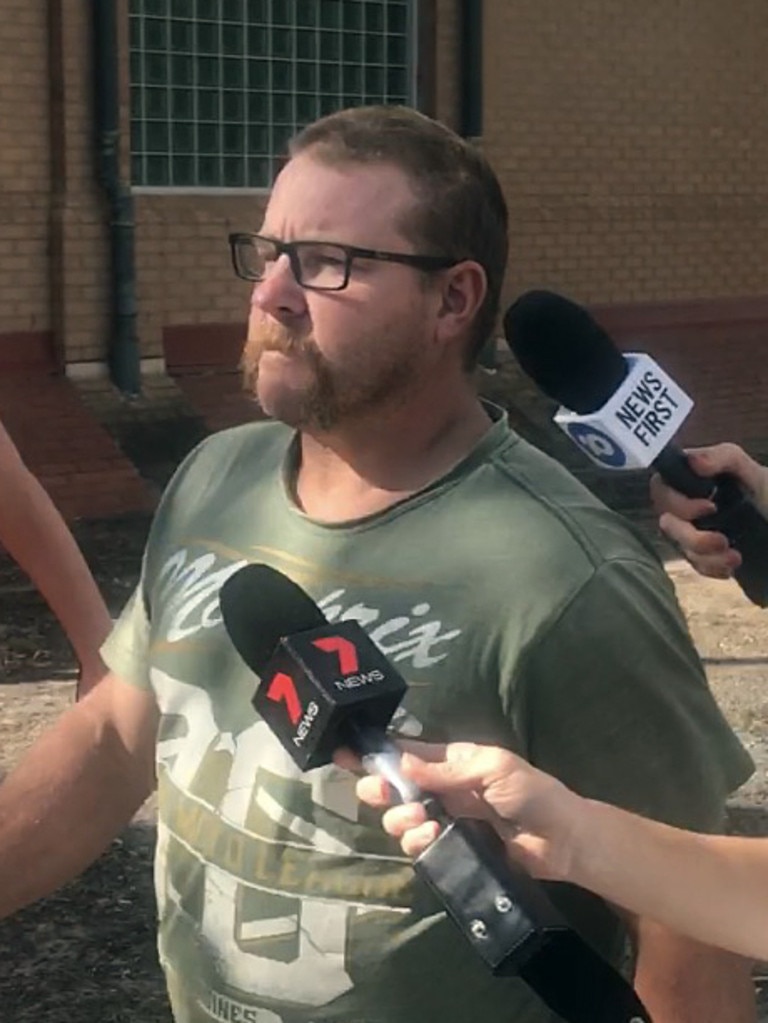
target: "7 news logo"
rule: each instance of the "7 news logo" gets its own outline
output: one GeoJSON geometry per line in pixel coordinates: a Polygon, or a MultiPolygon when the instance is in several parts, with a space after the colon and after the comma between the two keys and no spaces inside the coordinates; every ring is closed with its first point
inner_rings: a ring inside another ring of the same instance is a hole
{"type": "MultiPolygon", "coordinates": [[[[364,672],[360,671],[360,660],[357,647],[351,641],[340,635],[318,637],[311,641],[311,646],[322,652],[333,656],[338,668],[330,678],[328,667],[319,661],[307,666],[319,689],[332,696],[334,690],[343,692],[363,686],[384,681],[385,675],[381,669],[375,668],[364,672]]],[[[283,705],[289,720],[296,730],[292,738],[293,745],[303,745],[320,713],[320,707],[316,699],[311,699],[303,706],[295,680],[287,671],[277,671],[269,682],[265,697],[271,701],[283,705]]]]}
{"type": "Polygon", "coordinates": [[[338,690],[346,690],[384,680],[384,674],[380,669],[376,668],[366,672],[361,672],[357,648],[352,642],[340,636],[333,636],[312,641],[314,646],[327,653],[334,653],[338,656],[339,669],[341,677],[334,680],[332,685],[338,690]]]}
{"type": "Polygon", "coordinates": [[[283,637],[274,653],[252,702],[254,707],[301,769],[307,770],[330,763],[337,747],[349,744],[349,731],[355,722],[374,727],[386,728],[407,690],[407,684],[358,622],[347,620],[283,637]]]}

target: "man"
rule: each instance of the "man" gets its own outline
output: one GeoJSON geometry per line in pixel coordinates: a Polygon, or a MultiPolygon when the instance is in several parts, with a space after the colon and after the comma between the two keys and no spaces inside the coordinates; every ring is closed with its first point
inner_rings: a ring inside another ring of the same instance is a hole
{"type": "Polygon", "coordinates": [[[37,587],[60,622],[73,648],[79,664],[78,695],[82,696],[94,686],[106,672],[98,650],[112,626],[108,611],[85,561],[71,533],[46,491],[26,466],[7,431],[0,423],[0,543],[37,587]]]}
{"type": "MultiPolygon", "coordinates": [[[[666,485],[657,474],[651,479],[651,495],[660,518],[659,524],[662,531],[676,545],[700,574],[714,578],[729,578],[742,562],[739,552],[732,548],[723,534],[708,530],[698,529],[693,523],[696,518],[716,512],[716,506],[708,500],[688,498],[666,485]]],[[[692,468],[700,475],[710,477],[723,473],[734,475],[750,493],[757,506],[768,516],[768,468],[756,462],[737,444],[723,443],[708,448],[694,449],[688,453],[692,468]]]]}
{"type": "MultiPolygon", "coordinates": [[[[691,827],[717,828],[726,794],[750,773],[749,761],[717,711],[668,583],[654,555],[561,468],[513,435],[500,411],[479,404],[469,370],[494,324],[507,254],[506,208],[498,182],[483,156],[444,127],[406,108],[369,108],[333,114],[301,132],[275,185],[258,233],[231,236],[234,265],[240,275],[255,282],[244,362],[247,379],[272,422],[250,425],[210,438],[185,461],[166,492],[148,540],[140,584],[103,651],[112,674],[40,741],[0,792],[0,876],[14,878],[2,906],[7,912],[61,883],[92,859],[149,793],[156,751],[159,816],[157,867],[161,956],[177,1021],[463,1023],[470,1018],[531,1023],[553,1019],[521,981],[493,979],[414,878],[408,861],[356,799],[353,776],[333,766],[302,775],[250,706],[255,683],[221,626],[217,595],[223,581],[247,561],[264,562],[294,577],[321,605],[329,619],[356,618],[411,682],[398,728],[433,740],[457,737],[509,746],[563,777],[575,790],[691,827]]],[[[657,1023],[741,1023],[755,1018],[747,965],[640,920],[632,923],[638,946],[637,985],[657,1023]]],[[[567,892],[577,923],[606,954],[619,952],[621,933],[612,914],[578,892],[567,892]]]]}

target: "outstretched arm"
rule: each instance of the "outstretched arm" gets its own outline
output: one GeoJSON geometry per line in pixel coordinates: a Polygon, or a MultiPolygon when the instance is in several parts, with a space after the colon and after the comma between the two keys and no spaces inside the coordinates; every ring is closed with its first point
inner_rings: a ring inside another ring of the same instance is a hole
{"type": "Polygon", "coordinates": [[[158,716],[153,694],[122,681],[111,673],[82,700],[67,710],[32,746],[0,786],[0,918],[48,894],[75,877],[102,853],[154,788],[153,756],[158,716]]]}
{"type": "Polygon", "coordinates": [[[83,556],[66,524],[44,488],[25,465],[8,433],[0,423],[0,543],[30,578],[56,615],[73,647],[80,666],[79,696],[94,686],[106,671],[99,655],[99,648],[111,629],[111,621],[106,607],[83,556]]]}
{"type": "MultiPolygon", "coordinates": [[[[706,835],[676,829],[603,803],[581,798],[552,777],[536,769],[507,750],[459,742],[444,746],[404,743],[411,752],[403,756],[402,771],[425,790],[443,794],[447,808],[456,815],[482,816],[490,820],[504,841],[509,855],[538,877],[573,882],[646,919],[656,921],[690,937],[747,956],[768,958],[768,840],[706,835]]],[[[437,836],[438,824],[428,820],[420,803],[389,808],[383,818],[385,830],[399,838],[406,853],[415,857],[437,836]]],[[[386,782],[376,777],[365,777],[358,784],[359,797],[373,806],[387,806],[390,800],[386,782]]]]}

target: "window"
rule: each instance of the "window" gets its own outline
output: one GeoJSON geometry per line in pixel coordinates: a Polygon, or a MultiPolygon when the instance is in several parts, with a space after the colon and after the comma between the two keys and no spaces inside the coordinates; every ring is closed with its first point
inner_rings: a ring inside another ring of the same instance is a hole
{"type": "Polygon", "coordinates": [[[336,109],[367,103],[413,103],[413,75],[414,0],[130,0],[130,50],[132,175],[133,185],[175,188],[269,188],[289,138],[305,124],[336,109]]]}

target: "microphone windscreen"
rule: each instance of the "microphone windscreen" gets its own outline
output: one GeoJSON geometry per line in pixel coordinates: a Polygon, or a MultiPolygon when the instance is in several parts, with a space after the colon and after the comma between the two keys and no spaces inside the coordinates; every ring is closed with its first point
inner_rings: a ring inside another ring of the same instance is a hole
{"type": "Polygon", "coordinates": [[[327,620],[318,606],[298,585],[277,570],[262,564],[249,564],[240,569],[227,579],[220,589],[220,605],[225,628],[238,652],[250,669],[260,676],[281,638],[313,629],[326,624],[327,620]]]}
{"type": "Polygon", "coordinates": [[[603,407],[625,379],[628,369],[626,361],[609,336],[585,309],[567,298],[546,290],[533,290],[523,294],[508,308],[503,321],[505,337],[523,370],[545,394],[567,408],[582,415],[592,413],[603,407]]]}

